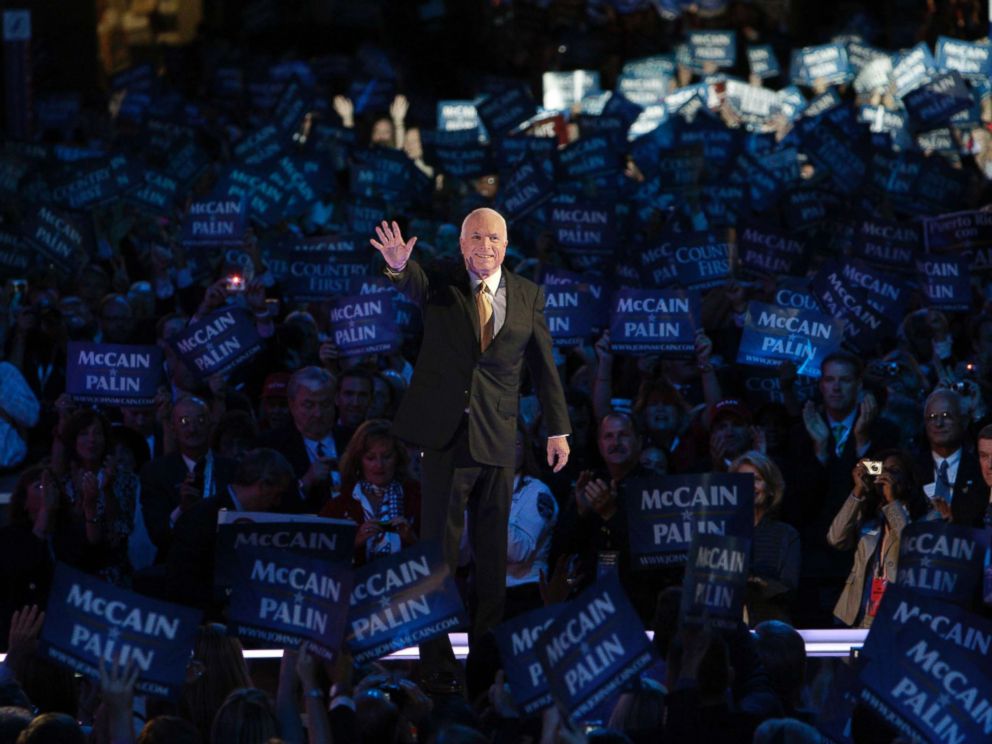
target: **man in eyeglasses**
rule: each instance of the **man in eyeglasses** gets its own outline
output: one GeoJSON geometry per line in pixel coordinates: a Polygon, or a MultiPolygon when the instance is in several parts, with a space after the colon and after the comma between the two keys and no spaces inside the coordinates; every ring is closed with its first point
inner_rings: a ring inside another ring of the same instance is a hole
{"type": "Polygon", "coordinates": [[[935,509],[947,520],[967,526],[982,526],[987,499],[987,491],[978,459],[974,453],[964,446],[967,424],[960,395],[951,389],[941,388],[931,393],[927,399],[924,411],[924,422],[929,452],[920,459],[920,482],[925,484],[924,489],[935,509]]]}
{"type": "Polygon", "coordinates": [[[150,538],[158,550],[157,562],[161,562],[168,550],[175,524],[183,513],[201,500],[224,492],[237,471],[237,461],[213,454],[209,447],[211,424],[206,404],[200,399],[193,396],[183,396],[173,406],[170,422],[178,451],[154,458],[141,470],[141,513],[150,538]]]}

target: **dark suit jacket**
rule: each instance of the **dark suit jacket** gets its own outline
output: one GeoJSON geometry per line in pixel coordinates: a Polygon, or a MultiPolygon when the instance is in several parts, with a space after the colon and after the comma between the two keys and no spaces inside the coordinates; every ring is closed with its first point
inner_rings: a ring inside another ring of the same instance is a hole
{"type": "Polygon", "coordinates": [[[451,443],[467,408],[469,452],[478,463],[512,468],[515,463],[515,432],[522,372],[526,361],[549,434],[567,434],[571,432],[561,383],[551,354],[551,339],[544,316],[544,293],[535,283],[510,273],[504,264],[507,318],[485,353],[481,352],[479,319],[465,266],[426,271],[412,259],[405,270],[393,279],[398,289],[421,308],[424,329],[422,344],[409,390],[404,396],[394,420],[394,431],[399,438],[431,450],[441,450],[451,443]]]}
{"type": "Polygon", "coordinates": [[[169,599],[174,602],[207,610],[213,606],[214,557],[217,529],[217,514],[222,509],[233,509],[234,505],[226,489],[218,492],[216,496],[200,501],[181,515],[176,524],[172,541],[165,564],[169,599]]]}
{"type": "MultiPolygon", "coordinates": [[[[181,454],[176,452],[152,459],[141,469],[141,502],[143,518],[150,537],[158,549],[158,561],[163,560],[167,554],[173,531],[168,518],[180,503],[179,488],[187,476],[188,471],[181,454]]],[[[215,455],[213,475],[216,484],[214,494],[223,494],[236,475],[238,464],[235,460],[215,455]]]]}
{"type": "MultiPolygon", "coordinates": [[[[305,475],[311,464],[303,437],[295,427],[291,426],[286,428],[264,432],[258,439],[257,446],[274,449],[284,456],[292,467],[296,478],[300,479],[305,475]]],[[[305,494],[299,494],[295,491],[286,494],[278,510],[284,513],[317,513],[330,496],[331,489],[330,480],[313,485],[305,494]]],[[[343,453],[339,449],[338,458],[343,453]]]]}
{"type": "MultiPolygon", "coordinates": [[[[974,453],[964,448],[952,491],[951,510],[953,523],[971,527],[984,527],[984,516],[989,497],[989,488],[985,483],[978,460],[974,453]]],[[[931,452],[928,448],[918,459],[918,475],[920,484],[935,482],[935,471],[931,452]]]]}

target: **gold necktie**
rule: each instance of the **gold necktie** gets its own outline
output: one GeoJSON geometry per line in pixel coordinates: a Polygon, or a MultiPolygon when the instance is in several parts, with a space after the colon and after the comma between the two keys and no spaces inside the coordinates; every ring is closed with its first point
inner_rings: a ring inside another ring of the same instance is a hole
{"type": "Polygon", "coordinates": [[[481,282],[478,290],[476,294],[476,302],[480,323],[480,338],[482,351],[485,352],[493,340],[494,330],[494,320],[491,296],[489,289],[485,282],[481,282]]]}

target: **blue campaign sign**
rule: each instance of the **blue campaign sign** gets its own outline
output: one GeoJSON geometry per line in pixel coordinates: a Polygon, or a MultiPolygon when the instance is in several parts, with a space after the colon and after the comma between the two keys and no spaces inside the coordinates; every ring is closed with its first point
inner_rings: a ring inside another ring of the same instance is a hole
{"type": "Polygon", "coordinates": [[[804,274],[807,261],[806,243],[790,233],[767,226],[743,224],[738,227],[737,236],[738,255],[743,268],[762,274],[776,275],[781,274],[800,276],[804,274]]]}
{"type": "Polygon", "coordinates": [[[920,85],[932,74],[937,71],[937,66],[928,46],[925,42],[919,42],[916,46],[905,52],[896,55],[893,60],[892,77],[895,83],[896,96],[901,97],[920,85]]]}
{"type": "Polygon", "coordinates": [[[957,71],[963,76],[980,82],[987,81],[992,74],[992,47],[987,43],[977,43],[944,36],[940,36],[937,40],[936,47],[936,63],[939,68],[946,71],[957,71]]]}
{"type": "Polygon", "coordinates": [[[24,245],[20,236],[13,232],[0,229],[0,279],[4,280],[10,278],[23,278],[35,262],[35,254],[30,248],[24,245]]]}
{"type": "Polygon", "coordinates": [[[386,218],[385,203],[379,200],[363,199],[358,199],[347,202],[346,211],[348,218],[348,228],[355,232],[368,235],[374,233],[374,229],[386,218]]]}
{"type": "Polygon", "coordinates": [[[242,364],[261,350],[261,340],[257,331],[254,317],[246,310],[232,306],[227,306],[201,318],[170,339],[170,343],[193,374],[202,379],[218,374],[223,374],[242,364]]]}
{"type": "Polygon", "coordinates": [[[747,49],[747,57],[751,74],[763,79],[775,77],[780,74],[780,67],[771,45],[766,44],[762,45],[749,45],[747,49]]]}
{"type": "Polygon", "coordinates": [[[371,267],[367,255],[326,253],[318,250],[295,250],[288,255],[286,272],[282,278],[283,293],[295,302],[323,301],[347,293],[353,279],[369,277],[371,267]]]}
{"type": "Polygon", "coordinates": [[[419,185],[414,177],[412,161],[402,152],[388,148],[376,148],[355,154],[355,159],[350,168],[350,190],[353,195],[368,197],[380,197],[394,200],[411,200],[416,194],[419,185]]]}
{"type": "Polygon", "coordinates": [[[799,85],[812,86],[814,82],[821,82],[831,85],[843,83],[851,79],[852,75],[845,46],[839,42],[817,46],[805,47],[794,52],[791,79],[799,85]]]}
{"type": "Polygon", "coordinates": [[[393,652],[431,639],[442,634],[455,631],[465,623],[465,611],[455,582],[443,557],[439,543],[430,541],[419,543],[396,554],[377,559],[356,571],[350,601],[346,641],[356,664],[362,664],[393,652]]]}
{"type": "Polygon", "coordinates": [[[345,294],[367,296],[373,295],[386,297],[392,302],[396,325],[405,332],[417,332],[420,328],[422,323],[419,308],[415,303],[398,291],[392,282],[383,275],[373,275],[365,277],[356,277],[352,279],[345,294]]]}
{"type": "Polygon", "coordinates": [[[570,144],[558,153],[558,164],[561,178],[580,179],[614,173],[621,169],[622,160],[617,151],[615,142],[611,138],[603,136],[581,138],[570,144]]]}
{"type": "Polygon", "coordinates": [[[644,77],[625,74],[621,74],[616,83],[616,95],[612,97],[620,97],[640,107],[654,106],[663,104],[665,96],[670,92],[671,78],[667,77],[644,77]]]}
{"type": "Polygon", "coordinates": [[[327,560],[293,551],[267,547],[244,546],[236,553],[237,575],[231,589],[228,617],[235,633],[244,640],[287,649],[298,648],[302,641],[311,641],[320,654],[328,659],[336,657],[344,636],[347,613],[346,601],[352,589],[352,572],[349,563],[327,560]]]}
{"type": "Polygon", "coordinates": [[[903,96],[902,101],[915,127],[923,131],[932,129],[945,122],[955,114],[973,107],[973,100],[970,90],[958,72],[952,71],[933,76],[926,82],[903,96]]]}
{"type": "Polygon", "coordinates": [[[616,249],[616,220],[615,209],[609,204],[586,202],[574,202],[558,199],[549,205],[551,227],[555,243],[568,254],[579,253],[612,254],[616,249]]]}
{"type": "Polygon", "coordinates": [[[735,630],[742,621],[745,590],[750,567],[750,540],[746,538],[714,534],[699,533],[693,537],[688,553],[679,615],[682,623],[688,626],[703,626],[726,630],[735,630]]]}
{"type": "Polygon", "coordinates": [[[963,211],[926,218],[923,222],[923,238],[926,251],[932,253],[955,253],[960,252],[969,253],[978,248],[992,247],[992,212],[980,211],[963,211]]]}
{"type": "Polygon", "coordinates": [[[491,150],[487,145],[480,142],[478,130],[459,130],[455,131],[438,131],[425,138],[424,146],[429,158],[442,172],[452,177],[463,179],[469,179],[495,172],[496,168],[493,161],[491,150]]]}
{"type": "Polygon", "coordinates": [[[442,100],[437,103],[437,130],[442,131],[456,131],[476,129],[480,129],[481,122],[473,100],[442,100]]]}
{"type": "Polygon", "coordinates": [[[242,246],[247,227],[246,198],[226,197],[225,198],[200,200],[191,204],[183,222],[183,244],[190,247],[242,246]]]}
{"type": "Polygon", "coordinates": [[[893,320],[878,312],[868,300],[868,291],[852,283],[844,276],[842,267],[838,262],[830,261],[823,265],[810,284],[811,291],[824,312],[843,323],[845,340],[851,342],[860,352],[867,353],[872,352],[878,340],[893,328],[893,320]]]}
{"type": "MultiPolygon", "coordinates": [[[[705,289],[723,285],[730,273],[731,244],[726,233],[722,231],[696,231],[680,233],[671,232],[667,234],[658,248],[663,253],[668,252],[668,267],[659,267],[655,261],[648,264],[652,270],[652,279],[657,283],[662,285],[674,283],[686,288],[705,289]],[[667,272],[668,278],[663,278],[667,272]],[[659,272],[659,268],[666,270],[659,272]]],[[[642,260],[648,255],[644,253],[642,260]]]]}
{"type": "Polygon", "coordinates": [[[297,514],[282,514],[267,512],[230,512],[225,510],[219,513],[215,549],[214,583],[216,595],[225,599],[239,579],[239,556],[240,551],[262,548],[296,553],[331,563],[351,564],[357,525],[348,521],[297,514]]]}
{"type": "Polygon", "coordinates": [[[185,681],[187,668],[202,615],[200,611],[136,594],[117,587],[59,562],[55,569],[44,622],[39,639],[38,656],[98,680],[101,663],[134,664],[139,673],[136,692],[163,698],[178,698],[185,681]]]}
{"type": "Polygon", "coordinates": [[[873,652],[861,670],[859,677],[864,686],[860,701],[878,713],[903,734],[915,740],[957,742],[987,741],[992,735],[992,680],[988,665],[980,663],[975,657],[921,623],[898,624],[891,622],[880,623],[875,621],[869,634],[873,652]]]}
{"type": "Polygon", "coordinates": [[[630,680],[645,670],[653,661],[653,649],[636,612],[624,593],[617,574],[613,572],[606,578],[602,579],[564,606],[553,623],[543,631],[538,641],[538,652],[553,698],[562,710],[569,712],[573,719],[579,721],[607,700],[617,695],[630,680]]]}
{"type": "Polygon", "coordinates": [[[93,403],[123,406],[142,406],[153,404],[162,375],[162,349],[153,345],[145,346],[79,342],[69,342],[66,366],[66,391],[76,400],[93,403]]]}
{"type": "Polygon", "coordinates": [[[552,198],[555,192],[555,186],[552,175],[543,166],[542,162],[534,159],[527,159],[516,166],[509,181],[500,187],[499,198],[502,212],[512,219],[520,219],[552,198]]]}
{"type": "Polygon", "coordinates": [[[550,111],[563,111],[569,109],[588,95],[600,92],[600,79],[599,72],[587,70],[576,70],[567,72],[544,72],[542,76],[543,100],[543,107],[550,111]]]}
{"type": "Polygon", "coordinates": [[[750,538],[753,532],[753,517],[754,487],[753,474],[711,473],[657,476],[635,479],[623,483],[623,504],[627,512],[630,550],[634,568],[649,568],[684,563],[694,535],[701,534],[750,538]]]}
{"type": "Polygon", "coordinates": [[[862,219],[856,223],[852,237],[852,246],[853,254],[870,264],[876,265],[889,270],[910,271],[916,255],[921,245],[921,231],[919,225],[914,223],[892,223],[870,219],[862,219]]]}
{"type": "Polygon", "coordinates": [[[336,299],[330,311],[330,334],[341,355],[345,357],[377,353],[390,353],[397,350],[402,342],[402,335],[395,323],[395,314],[392,302],[388,296],[372,296],[352,295],[336,299]]]}
{"type": "Polygon", "coordinates": [[[743,183],[721,183],[705,186],[702,191],[702,207],[708,226],[715,228],[723,228],[736,226],[740,213],[747,211],[750,191],[743,183]]]}
{"type": "Polygon", "coordinates": [[[867,152],[863,155],[859,150],[858,141],[827,119],[827,113],[820,116],[803,120],[802,143],[801,148],[813,162],[816,167],[829,173],[833,185],[842,193],[849,193],[858,189],[868,172],[867,152]]]}
{"type": "Polygon", "coordinates": [[[157,215],[166,215],[170,213],[180,193],[179,182],[160,171],[146,167],[142,174],[141,181],[125,194],[124,198],[139,208],[157,215]]]}
{"type": "Polygon", "coordinates": [[[530,158],[553,163],[556,157],[557,143],[555,138],[545,137],[522,136],[508,136],[500,139],[495,145],[495,152],[501,172],[509,170],[508,179],[513,177],[513,168],[519,163],[530,158]]]}
{"type": "MultiPolygon", "coordinates": [[[[115,169],[110,159],[102,158],[95,162],[91,161],[74,169],[73,175],[60,184],[52,188],[51,196],[59,205],[72,210],[80,210],[106,202],[114,198],[121,190],[121,184],[115,176],[115,169]]],[[[126,174],[122,174],[126,182],[126,174]]]]}
{"type": "Polygon", "coordinates": [[[694,349],[700,311],[699,294],[678,290],[642,289],[622,288],[615,293],[610,321],[611,348],[614,352],[630,354],[651,354],[662,353],[680,355],[691,355],[694,349]]]}
{"type": "Polygon", "coordinates": [[[989,540],[987,531],[939,521],[926,521],[908,525],[903,531],[900,544],[897,584],[914,590],[919,595],[937,598],[966,607],[970,606],[981,576],[989,540]]]}
{"type": "MultiPolygon", "coordinates": [[[[246,214],[250,214],[252,220],[266,226],[275,225],[282,217],[280,209],[286,198],[286,193],[272,180],[274,170],[270,162],[269,166],[242,167],[236,166],[229,168],[215,186],[212,196],[213,200],[224,203],[242,201],[245,205],[244,209],[246,214]]],[[[227,232],[233,228],[204,228],[208,233],[211,229],[221,232],[227,232]]],[[[237,218],[232,214],[225,218],[233,223],[237,218]]],[[[222,234],[223,239],[230,239],[222,234]]]]}
{"type": "MultiPolygon", "coordinates": [[[[856,259],[845,259],[841,264],[841,274],[849,287],[859,287],[867,292],[866,303],[880,313],[887,319],[902,317],[910,301],[910,288],[902,278],[891,276],[886,272],[872,267],[856,259]]],[[[890,326],[895,324],[888,320],[890,326]]]]}
{"type": "Polygon", "coordinates": [[[736,62],[736,32],[728,30],[708,30],[704,31],[690,31],[687,35],[687,39],[690,56],[694,67],[699,68],[708,63],[714,65],[718,68],[733,67],[736,62]]]}
{"type": "Polygon", "coordinates": [[[519,615],[494,627],[493,633],[513,700],[523,716],[531,716],[552,705],[552,699],[547,679],[542,668],[538,653],[541,635],[554,621],[565,605],[555,604],[519,615]]]}
{"type": "Polygon", "coordinates": [[[556,287],[544,286],[545,298],[544,314],[554,345],[564,347],[581,345],[592,336],[598,320],[596,312],[599,303],[590,290],[589,285],[576,282],[556,287]]]}
{"type": "Polygon", "coordinates": [[[750,365],[776,367],[783,361],[792,361],[796,366],[799,374],[811,377],[820,377],[820,363],[827,355],[840,348],[844,333],[844,325],[841,319],[810,310],[780,307],[752,301],[748,306],[737,358],[738,363],[750,365]]]}
{"type": "Polygon", "coordinates": [[[927,255],[916,258],[916,266],[918,279],[928,306],[951,311],[967,311],[971,305],[971,295],[969,258],[965,255],[927,255]]]}
{"type": "Polygon", "coordinates": [[[73,218],[59,210],[46,206],[40,206],[28,213],[21,227],[22,234],[27,242],[39,251],[46,260],[50,261],[63,270],[70,271],[85,259],[85,238],[81,228],[73,218]]]}
{"type": "Polygon", "coordinates": [[[272,124],[267,124],[259,129],[246,135],[233,149],[234,157],[242,164],[248,166],[259,166],[265,164],[282,153],[284,142],[284,135],[272,124]]]}
{"type": "Polygon", "coordinates": [[[488,133],[494,138],[502,137],[533,117],[538,111],[537,105],[533,99],[527,86],[521,85],[507,88],[499,92],[491,94],[481,99],[476,105],[476,110],[488,133]]]}

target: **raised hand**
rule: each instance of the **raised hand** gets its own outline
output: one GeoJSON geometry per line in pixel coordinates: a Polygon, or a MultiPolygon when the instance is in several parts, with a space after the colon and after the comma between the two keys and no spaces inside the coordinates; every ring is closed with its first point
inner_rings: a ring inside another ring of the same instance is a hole
{"type": "Polygon", "coordinates": [[[395,271],[404,271],[418,237],[413,237],[408,241],[404,241],[397,222],[393,221],[391,226],[385,219],[381,224],[375,228],[379,240],[370,239],[370,244],[380,252],[389,267],[395,271]]]}

